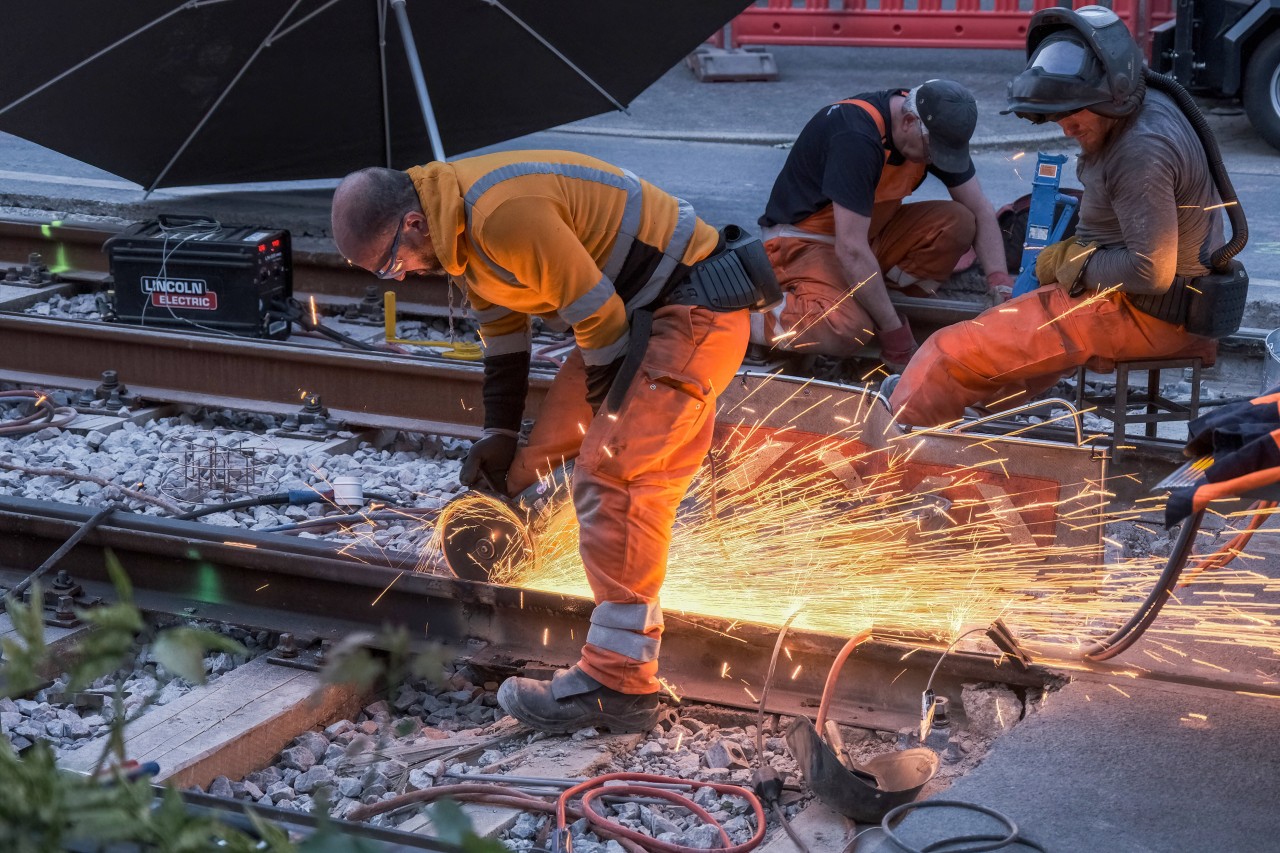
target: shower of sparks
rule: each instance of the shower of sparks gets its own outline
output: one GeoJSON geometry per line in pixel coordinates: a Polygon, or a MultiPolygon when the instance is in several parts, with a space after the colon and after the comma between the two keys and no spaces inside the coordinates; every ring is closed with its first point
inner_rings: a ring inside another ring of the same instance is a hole
{"type": "Polygon", "coordinates": [[[395,583],[404,574],[403,570],[394,577],[372,602],[370,606],[376,606],[395,583]]]}
{"type": "MultiPolygon", "coordinates": [[[[873,627],[881,637],[910,633],[949,642],[970,627],[1003,618],[1035,657],[1067,662],[1125,623],[1153,588],[1165,565],[1163,556],[1116,557],[1104,565],[1103,524],[1120,521],[1137,522],[1158,508],[1158,497],[1122,511],[1111,506],[1106,483],[1091,481],[1028,491],[1025,480],[1010,480],[1004,463],[1013,452],[984,437],[950,470],[931,465],[924,478],[915,460],[928,432],[866,437],[875,395],[831,391],[820,384],[804,384],[791,396],[807,411],[837,411],[851,422],[831,436],[813,436],[788,422],[782,430],[763,430],[782,407],[750,394],[732,412],[752,418],[724,437],[692,485],[676,519],[662,598],[668,621],[690,613],[777,627],[798,609],[795,628],[845,636],[873,627]]],[[[1251,571],[1228,567],[1206,572],[1166,605],[1146,636],[1148,645],[1187,658],[1171,645],[1195,642],[1254,648],[1280,654],[1280,606],[1249,595],[1280,592],[1280,582],[1251,571]]],[[[518,543],[500,543],[493,578],[496,583],[591,598],[578,551],[578,531],[572,507],[563,494],[530,523],[537,543],[536,560],[518,543]]],[[[516,516],[502,503],[479,496],[455,501],[470,523],[511,522],[516,516]]],[[[435,564],[435,554],[425,553],[422,568],[435,564]]]]}

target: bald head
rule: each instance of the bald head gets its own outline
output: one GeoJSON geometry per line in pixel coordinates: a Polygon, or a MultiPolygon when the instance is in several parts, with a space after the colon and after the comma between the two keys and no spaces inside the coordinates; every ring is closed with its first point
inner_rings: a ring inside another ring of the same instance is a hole
{"type": "Polygon", "coordinates": [[[390,241],[392,232],[407,212],[421,210],[421,203],[412,181],[406,172],[386,168],[372,167],[353,172],[341,181],[334,193],[331,218],[333,237],[340,253],[358,264],[368,256],[372,247],[383,246],[390,241]]]}

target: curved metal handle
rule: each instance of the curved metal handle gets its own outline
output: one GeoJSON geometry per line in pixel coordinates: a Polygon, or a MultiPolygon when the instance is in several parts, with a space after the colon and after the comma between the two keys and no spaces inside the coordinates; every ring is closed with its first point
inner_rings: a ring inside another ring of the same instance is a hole
{"type": "MultiPolygon", "coordinates": [[[[1083,412],[1077,409],[1074,404],[1061,398],[1047,398],[1047,399],[1030,402],[1017,407],[989,415],[970,421],[966,421],[946,431],[957,433],[964,432],[971,427],[1002,419],[1029,411],[1052,406],[1060,406],[1066,408],[1069,416],[1074,422],[1077,446],[1083,446],[1084,442],[1083,424],[1082,419],[1083,412]]],[[[1043,424],[1031,424],[1028,428],[1045,425],[1043,424]]]]}

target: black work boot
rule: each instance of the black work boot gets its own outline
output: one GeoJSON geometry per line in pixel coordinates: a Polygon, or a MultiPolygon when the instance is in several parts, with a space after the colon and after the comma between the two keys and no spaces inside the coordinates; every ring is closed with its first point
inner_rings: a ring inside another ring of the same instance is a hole
{"type": "Polygon", "coordinates": [[[625,694],[604,686],[575,666],[556,673],[550,682],[518,677],[509,678],[501,686],[497,695],[498,704],[514,718],[538,730],[552,734],[567,733],[588,727],[606,728],[614,732],[632,732],[647,731],[656,725],[660,717],[660,705],[657,694],[625,694]]]}

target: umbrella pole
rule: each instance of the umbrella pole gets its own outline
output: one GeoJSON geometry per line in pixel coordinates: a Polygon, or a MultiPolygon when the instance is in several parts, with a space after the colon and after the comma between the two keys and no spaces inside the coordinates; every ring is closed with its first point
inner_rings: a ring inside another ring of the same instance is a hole
{"type": "Polygon", "coordinates": [[[391,5],[395,12],[402,38],[412,78],[429,136],[434,158],[438,161],[444,162],[445,157],[436,119],[431,103],[416,46],[408,19],[405,0],[391,0],[391,5]]]}

